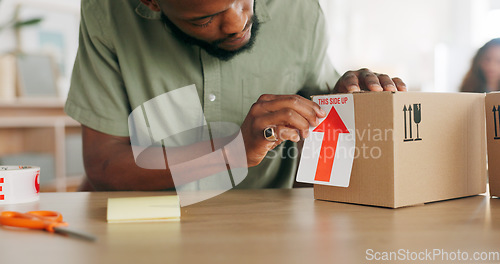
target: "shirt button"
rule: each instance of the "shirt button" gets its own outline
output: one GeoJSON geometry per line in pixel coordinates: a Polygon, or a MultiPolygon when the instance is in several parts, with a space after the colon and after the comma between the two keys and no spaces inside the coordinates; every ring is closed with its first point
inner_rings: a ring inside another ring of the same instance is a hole
{"type": "Polygon", "coordinates": [[[214,94],[209,94],[208,98],[211,102],[215,101],[216,97],[214,94]]]}

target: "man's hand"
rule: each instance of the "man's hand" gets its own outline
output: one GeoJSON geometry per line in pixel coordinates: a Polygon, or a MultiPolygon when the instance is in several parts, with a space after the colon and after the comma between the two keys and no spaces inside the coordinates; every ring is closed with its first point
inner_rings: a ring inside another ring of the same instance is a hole
{"type": "Polygon", "coordinates": [[[362,90],[377,91],[406,91],[407,89],[405,83],[399,78],[391,78],[385,74],[380,74],[374,73],[367,69],[361,69],[357,71],[348,71],[339,79],[334,88],[334,91],[338,93],[347,93],[354,92],[362,90]]]}
{"type": "Polygon", "coordinates": [[[241,127],[247,155],[248,167],[256,166],[261,162],[269,150],[271,150],[284,141],[289,140],[297,142],[309,135],[309,126],[317,126],[320,118],[326,117],[326,113],[315,103],[298,95],[272,95],[267,94],[260,96],[257,102],[253,104],[241,127]],[[274,142],[267,141],[264,136],[264,130],[269,127],[273,127],[278,140],[274,142]]]}

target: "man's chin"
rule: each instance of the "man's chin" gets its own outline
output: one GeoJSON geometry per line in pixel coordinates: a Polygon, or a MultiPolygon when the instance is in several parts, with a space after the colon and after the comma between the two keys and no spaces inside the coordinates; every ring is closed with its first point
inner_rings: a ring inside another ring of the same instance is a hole
{"type": "Polygon", "coordinates": [[[249,44],[250,40],[246,40],[248,41],[241,43],[237,45],[226,45],[223,43],[219,44],[217,47],[222,50],[224,50],[230,52],[237,52],[242,49],[243,49],[249,44]]]}
{"type": "Polygon", "coordinates": [[[234,41],[225,41],[220,43],[203,46],[201,46],[206,52],[224,61],[230,60],[237,55],[249,50],[251,50],[255,43],[255,39],[257,34],[258,26],[253,25],[251,32],[250,30],[242,39],[234,41]]]}
{"type": "Polygon", "coordinates": [[[187,34],[182,31],[174,24],[162,13],[162,19],[166,26],[170,28],[172,34],[177,38],[187,44],[199,46],[209,54],[221,60],[226,61],[230,60],[237,55],[249,50],[253,47],[258,31],[259,27],[259,23],[258,18],[254,15],[252,18],[252,24],[251,28],[248,33],[240,39],[232,40],[226,40],[219,43],[209,43],[195,38],[187,34]]]}
{"type": "Polygon", "coordinates": [[[250,40],[251,40],[252,34],[251,30],[252,26],[250,26],[244,34],[243,36],[237,39],[232,39],[226,40],[216,45],[220,49],[221,49],[233,52],[242,49],[249,44],[250,40]]]}

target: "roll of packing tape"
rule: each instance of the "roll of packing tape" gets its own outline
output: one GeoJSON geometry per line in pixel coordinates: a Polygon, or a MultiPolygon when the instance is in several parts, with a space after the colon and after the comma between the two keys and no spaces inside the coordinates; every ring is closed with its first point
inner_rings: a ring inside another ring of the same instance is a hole
{"type": "Polygon", "coordinates": [[[32,202],[39,200],[39,186],[40,168],[35,166],[0,166],[0,205],[5,204],[12,204],[32,202]]]}

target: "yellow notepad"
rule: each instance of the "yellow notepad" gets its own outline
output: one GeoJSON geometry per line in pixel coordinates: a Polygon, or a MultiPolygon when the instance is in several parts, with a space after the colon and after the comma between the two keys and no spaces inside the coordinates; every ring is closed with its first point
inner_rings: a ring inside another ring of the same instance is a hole
{"type": "Polygon", "coordinates": [[[162,221],[179,221],[181,215],[180,210],[179,199],[177,195],[173,195],[169,196],[136,197],[124,198],[109,198],[108,202],[107,219],[108,223],[137,222],[162,221]]]}

